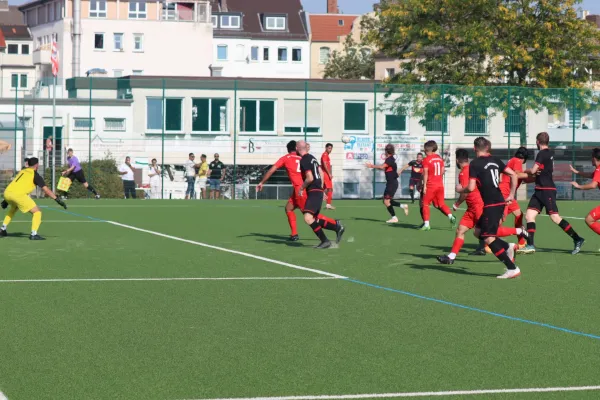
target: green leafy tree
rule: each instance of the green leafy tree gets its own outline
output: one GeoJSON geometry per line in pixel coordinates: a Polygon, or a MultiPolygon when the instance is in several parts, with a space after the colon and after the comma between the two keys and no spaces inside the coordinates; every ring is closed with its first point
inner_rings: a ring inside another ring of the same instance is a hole
{"type": "Polygon", "coordinates": [[[374,79],[375,69],[375,61],[371,49],[367,47],[362,46],[353,39],[352,35],[348,35],[345,41],[343,51],[334,51],[331,56],[325,68],[325,78],[346,79],[362,79],[360,78],[374,79]]]}
{"type": "Polygon", "coordinates": [[[579,0],[382,0],[374,17],[362,20],[363,40],[376,47],[385,55],[399,60],[398,73],[388,83],[440,85],[427,88],[412,86],[408,91],[412,99],[408,99],[403,89],[393,88],[400,109],[421,115],[434,108],[442,115],[466,115],[473,117],[472,110],[489,110],[517,118],[522,144],[526,142],[525,111],[530,110],[539,111],[546,109],[551,113],[557,113],[566,107],[577,108],[582,111],[597,107],[597,98],[587,87],[590,82],[590,73],[600,67],[600,31],[588,22],[577,18],[575,8],[579,0]],[[574,88],[547,90],[547,88],[574,88]]]}

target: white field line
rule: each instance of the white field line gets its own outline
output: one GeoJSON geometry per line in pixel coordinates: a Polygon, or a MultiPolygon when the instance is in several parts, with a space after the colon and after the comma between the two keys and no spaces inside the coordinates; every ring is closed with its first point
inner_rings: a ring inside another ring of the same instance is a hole
{"type": "MultiPolygon", "coordinates": [[[[561,218],[579,220],[584,220],[586,219],[581,217],[565,216],[561,216],[561,218]]],[[[539,213],[538,216],[549,217],[548,215],[539,213]]],[[[465,211],[467,210],[463,208],[458,208],[458,210],[465,211]]],[[[525,212],[523,213],[525,216],[526,211],[525,209],[525,212]]]]}
{"type": "Polygon", "coordinates": [[[361,394],[335,395],[293,396],[271,397],[230,398],[208,399],[195,399],[198,400],[338,400],[359,399],[382,398],[398,398],[421,397],[458,396],[496,394],[523,393],[538,393],[561,392],[590,391],[596,391],[600,390],[600,386],[582,386],[580,387],[560,387],[538,388],[497,389],[481,390],[448,391],[430,392],[415,392],[393,393],[361,394]]]}
{"type": "Polygon", "coordinates": [[[211,277],[200,277],[196,278],[192,277],[173,278],[166,277],[162,278],[67,278],[45,279],[26,279],[0,280],[0,283],[34,283],[45,282],[49,283],[62,282],[109,282],[132,281],[240,281],[263,280],[328,280],[339,279],[334,277],[211,277]]]}
{"type": "MultiPolygon", "coordinates": [[[[42,220],[42,224],[49,223],[100,223],[104,221],[94,220],[42,220]]],[[[10,223],[26,223],[31,224],[31,221],[21,220],[17,221],[13,221],[10,223]]]]}
{"type": "Polygon", "coordinates": [[[167,235],[162,233],[144,229],[111,221],[107,221],[108,223],[125,228],[158,236],[186,243],[234,254],[267,262],[299,270],[306,271],[338,279],[346,279],[347,277],[316,269],[309,268],[296,265],[277,260],[259,256],[244,252],[224,248],[196,241],[180,238],[175,236],[167,235]]]}
{"type": "Polygon", "coordinates": [[[8,399],[0,390],[0,400],[8,400],[8,399]]]}

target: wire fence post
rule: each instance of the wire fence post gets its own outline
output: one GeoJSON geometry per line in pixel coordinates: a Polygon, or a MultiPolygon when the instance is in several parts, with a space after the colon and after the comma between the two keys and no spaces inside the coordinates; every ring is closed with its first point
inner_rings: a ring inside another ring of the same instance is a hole
{"type": "MultiPolygon", "coordinates": [[[[373,164],[377,164],[377,153],[376,149],[377,143],[377,83],[374,83],[373,96],[374,94],[373,113],[374,117],[373,118],[374,122],[373,125],[374,129],[373,144],[373,164]]],[[[372,199],[375,199],[376,193],[375,194],[376,188],[376,179],[377,175],[375,169],[373,169],[372,188],[372,199]]]]}
{"type": "Polygon", "coordinates": [[[237,174],[237,118],[238,114],[237,95],[237,78],[234,82],[234,123],[233,136],[234,134],[233,141],[233,170],[232,199],[235,200],[235,193],[237,174]]]}
{"type": "Polygon", "coordinates": [[[16,174],[17,170],[17,140],[18,118],[18,83],[16,88],[15,86],[15,106],[14,127],[14,165],[13,178],[16,174]]]}
{"type": "Polygon", "coordinates": [[[166,99],[165,101],[166,83],[164,77],[162,80],[162,121],[161,125],[162,129],[161,136],[161,160],[162,164],[161,177],[161,199],[165,200],[164,199],[164,179],[165,157],[165,123],[166,119],[165,112],[166,107],[165,105],[166,99]]]}
{"type": "MultiPolygon", "coordinates": [[[[576,132],[576,98],[577,94],[575,88],[572,88],[572,108],[571,112],[572,128],[572,142],[571,146],[572,158],[571,162],[573,166],[575,163],[575,154],[576,132]]],[[[575,199],[574,198],[574,188],[571,184],[571,200],[575,199]]],[[[575,175],[576,174],[572,173],[572,181],[576,180],[575,179],[575,175]]]]}
{"type": "Polygon", "coordinates": [[[441,157],[445,157],[444,149],[445,141],[445,124],[446,120],[445,107],[445,86],[443,83],[441,86],[441,106],[442,110],[441,119],[442,117],[441,124],[441,134],[442,132],[441,141],[441,157]]]}
{"type": "MultiPolygon", "coordinates": [[[[512,120],[513,115],[511,115],[512,105],[511,88],[509,85],[508,90],[508,100],[507,104],[508,108],[507,113],[505,120],[506,121],[507,119],[508,123],[509,124],[504,124],[507,125],[508,129],[504,129],[507,131],[508,137],[508,150],[507,159],[510,159],[511,151],[511,146],[512,126],[513,118],[512,120]]],[[[520,113],[519,114],[519,124],[521,124],[520,113]]]]}
{"type": "MultiPolygon", "coordinates": [[[[92,168],[92,109],[92,103],[93,83],[93,79],[91,75],[89,78],[89,110],[88,133],[88,175],[91,182],[93,183],[92,168]]],[[[89,197],[89,192],[88,190],[86,196],[89,197]]],[[[53,147],[56,148],[56,146],[53,147]]]]}

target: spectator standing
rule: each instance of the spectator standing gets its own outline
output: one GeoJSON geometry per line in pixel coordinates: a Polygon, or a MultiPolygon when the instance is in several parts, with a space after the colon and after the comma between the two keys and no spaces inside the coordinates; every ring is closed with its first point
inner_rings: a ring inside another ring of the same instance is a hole
{"type": "Polygon", "coordinates": [[[161,199],[161,171],[158,165],[156,159],[152,159],[151,164],[149,168],[150,188],[151,188],[150,195],[150,199],[161,199]]]}
{"type": "Polygon", "coordinates": [[[202,153],[201,158],[200,166],[198,170],[198,176],[197,178],[198,186],[200,190],[200,194],[202,199],[206,199],[206,188],[208,177],[208,173],[209,167],[207,161],[207,156],[202,153]]]}
{"type": "Polygon", "coordinates": [[[187,187],[185,195],[185,200],[190,199],[195,197],[195,186],[196,174],[197,174],[196,170],[201,165],[195,163],[195,157],[194,153],[189,153],[189,159],[184,163],[185,171],[185,179],[187,183],[187,187]]]}
{"type": "Polygon", "coordinates": [[[134,172],[135,170],[131,164],[129,155],[125,160],[125,161],[118,169],[118,171],[121,176],[123,183],[125,198],[130,198],[136,199],[136,192],[134,176],[134,172]]]}
{"type": "Polygon", "coordinates": [[[211,191],[210,192],[210,199],[219,199],[220,196],[221,186],[226,169],[224,164],[219,160],[219,154],[214,154],[214,160],[209,165],[209,182],[211,191]]]}

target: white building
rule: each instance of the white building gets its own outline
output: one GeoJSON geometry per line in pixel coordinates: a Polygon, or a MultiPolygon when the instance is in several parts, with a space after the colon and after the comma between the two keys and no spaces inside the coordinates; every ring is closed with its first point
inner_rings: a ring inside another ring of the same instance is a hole
{"type": "Polygon", "coordinates": [[[53,39],[58,42],[60,67],[59,82],[71,77],[84,76],[86,72],[95,69],[105,70],[108,77],[135,75],[209,76],[213,50],[212,39],[211,9],[208,0],[190,0],[178,2],[168,2],[133,0],[38,0],[19,7],[25,16],[25,22],[30,28],[35,44],[33,55],[34,62],[41,67],[42,77],[51,78],[50,50],[53,39]]]}
{"type": "Polygon", "coordinates": [[[282,78],[306,79],[310,77],[310,45],[306,17],[298,0],[280,0],[276,1],[260,0],[251,1],[245,0],[215,0],[212,4],[213,9],[212,22],[214,29],[212,75],[214,76],[275,79],[282,78]]]}

